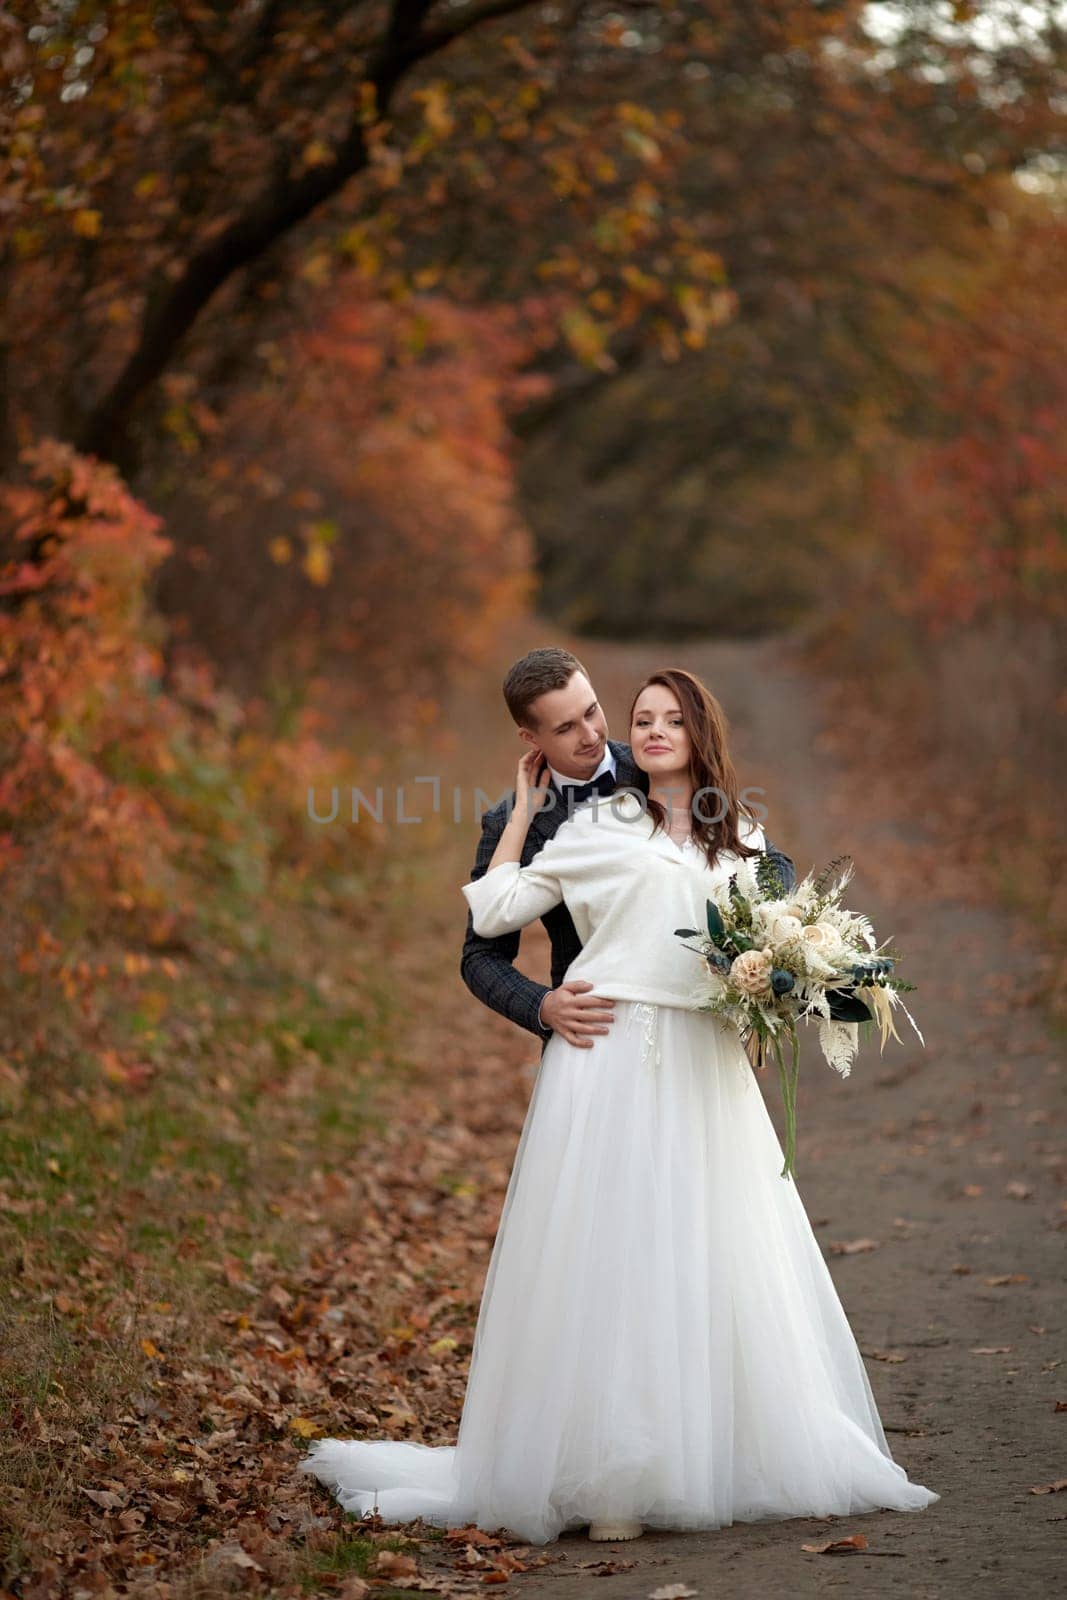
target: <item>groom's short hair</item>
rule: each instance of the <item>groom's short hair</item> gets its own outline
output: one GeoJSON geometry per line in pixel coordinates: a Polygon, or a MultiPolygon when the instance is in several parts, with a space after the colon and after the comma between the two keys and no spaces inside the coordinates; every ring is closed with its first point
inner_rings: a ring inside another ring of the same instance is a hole
{"type": "Polygon", "coordinates": [[[508,708],[517,725],[531,726],[530,708],[535,700],[545,693],[565,687],[576,671],[588,676],[582,663],[569,651],[556,647],[546,647],[530,651],[511,666],[504,680],[503,693],[508,708]]]}

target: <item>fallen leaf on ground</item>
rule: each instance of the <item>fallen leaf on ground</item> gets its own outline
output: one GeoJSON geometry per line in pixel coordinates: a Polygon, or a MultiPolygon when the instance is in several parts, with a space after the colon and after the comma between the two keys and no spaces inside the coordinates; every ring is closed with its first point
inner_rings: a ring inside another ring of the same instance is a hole
{"type": "Polygon", "coordinates": [[[800,1547],[804,1552],[820,1554],[847,1554],[867,1549],[867,1538],[861,1534],[857,1534],[818,1545],[805,1544],[800,1547]]]}
{"type": "Polygon", "coordinates": [[[417,1576],[417,1564],[413,1557],[392,1550],[383,1550],[378,1553],[375,1563],[375,1570],[389,1576],[417,1576]]]}
{"type": "Polygon", "coordinates": [[[310,1438],[322,1432],[321,1427],[309,1419],[301,1416],[290,1418],[289,1425],[291,1431],[303,1438],[310,1438]]]}
{"type": "Polygon", "coordinates": [[[217,1546],[213,1553],[216,1559],[222,1559],[232,1562],[236,1567],[263,1572],[263,1568],[255,1559],[246,1552],[240,1544],[235,1541],[217,1546]]]}

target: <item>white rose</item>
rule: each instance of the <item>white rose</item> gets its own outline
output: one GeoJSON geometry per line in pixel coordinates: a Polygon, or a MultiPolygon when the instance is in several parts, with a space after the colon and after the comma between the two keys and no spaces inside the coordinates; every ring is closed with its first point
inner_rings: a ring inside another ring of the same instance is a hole
{"type": "Polygon", "coordinates": [[[793,909],[790,903],[783,900],[769,900],[759,903],[758,910],[761,917],[768,923],[772,922],[777,916],[792,913],[793,909]]]}
{"type": "Polygon", "coordinates": [[[802,922],[797,916],[784,913],[774,917],[768,929],[768,935],[772,943],[780,945],[802,933],[802,922]]]}
{"type": "Polygon", "coordinates": [[[730,970],[730,977],[735,986],[744,994],[759,998],[769,996],[772,992],[770,977],[772,966],[770,950],[749,950],[736,957],[732,963],[730,970]]]}
{"type": "Polygon", "coordinates": [[[830,961],[840,955],[844,948],[844,943],[838,930],[829,923],[820,921],[802,928],[802,937],[806,944],[825,960],[830,961]]]}

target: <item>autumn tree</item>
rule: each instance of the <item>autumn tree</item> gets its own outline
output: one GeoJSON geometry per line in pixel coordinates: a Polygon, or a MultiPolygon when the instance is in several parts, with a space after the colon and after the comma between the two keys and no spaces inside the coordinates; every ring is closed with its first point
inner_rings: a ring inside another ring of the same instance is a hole
{"type": "Polygon", "coordinates": [[[943,321],[978,336],[953,292],[953,264],[973,261],[1012,223],[1004,192],[1015,173],[1041,176],[1051,152],[1062,42],[1051,20],[1043,30],[982,27],[984,8],[911,3],[888,8],[778,0],[757,9],[724,0],[647,4],[418,3],[221,6],[187,0],[171,4],[13,6],[2,23],[8,86],[7,228],[2,268],[10,403],[3,432],[10,448],[48,428],[130,468],[147,454],[155,472],[144,493],[181,480],[198,449],[217,459],[228,406],[242,384],[278,394],[285,335],[326,323],[342,283],[418,317],[420,296],[514,307],[529,320],[526,359],[550,374],[553,386],[517,422],[525,439],[524,505],[537,533],[546,602],[579,626],[720,625],[725,617],[786,621],[801,606],[842,522],[822,489],[862,494],[866,455],[886,431],[926,410],[925,375],[911,355],[943,321]],[[800,521],[829,535],[815,565],[795,539],[800,521]],[[760,572],[741,547],[772,535],[760,572]],[[603,532],[615,567],[603,580],[603,532]]]}
{"type": "MultiPolygon", "coordinates": [[[[930,348],[948,340],[958,353],[996,337],[997,294],[974,294],[975,282],[994,282],[1019,230],[1029,234],[1028,255],[1057,258],[1057,90],[1062,81],[1062,41],[1051,24],[1045,33],[989,29],[946,18],[947,7],[894,6],[895,26],[874,35],[865,8],[820,7],[821,43],[792,36],[783,8],[717,7],[715,46],[685,72],[647,90],[654,111],[668,98],[683,120],[685,151],[676,174],[688,217],[700,217],[703,240],[726,264],[737,311],[714,335],[669,366],[642,360],[607,378],[562,378],[555,392],[521,418],[520,504],[536,535],[543,605],[566,624],[591,631],[661,634],[665,628],[746,633],[787,624],[813,607],[834,603],[843,552],[870,523],[868,504],[880,463],[898,436],[939,435],[955,426],[930,348]]],[[[1050,283],[1044,305],[1049,331],[1063,319],[1062,292],[1050,283]]]]}
{"type": "MultiPolygon", "coordinates": [[[[563,151],[586,133],[550,91],[545,73],[568,39],[577,50],[602,27],[600,7],[575,5],[568,26],[547,26],[525,0],[489,0],[458,10],[426,0],[394,0],[393,4],[213,6],[189,1],[178,4],[16,6],[5,20],[9,154],[4,183],[10,226],[3,261],[9,360],[33,351],[32,367],[55,381],[44,405],[20,389],[5,432],[51,427],[89,451],[130,463],[132,417],[209,308],[219,313],[219,296],[243,270],[292,268],[279,246],[312,215],[332,206],[336,253],[379,271],[383,291],[397,295],[419,285],[380,243],[419,214],[423,233],[434,207],[432,156],[441,149],[496,201],[500,175],[486,164],[484,146],[493,145],[504,167],[513,148],[532,141],[536,163],[561,195],[572,181],[559,171],[563,151]],[[467,62],[463,50],[476,50],[475,128],[458,127],[451,81],[433,74],[467,62]],[[519,13],[531,13],[535,52],[504,25],[519,13]]],[[[629,196],[645,235],[660,235],[655,193],[644,174],[664,161],[653,117],[623,102],[596,136],[617,192],[629,196]]]]}
{"type": "MultiPolygon", "coordinates": [[[[567,289],[559,321],[566,351],[607,372],[647,337],[666,354],[701,345],[736,309],[727,282],[742,254],[715,200],[737,193],[731,172],[768,199],[799,258],[818,231],[804,226],[803,178],[838,171],[871,229],[888,221],[884,206],[866,207],[867,179],[883,194],[890,178],[912,205],[950,203],[979,173],[1014,164],[1043,141],[1051,63],[1026,42],[977,51],[966,34],[946,39],[937,6],[896,7],[909,25],[889,50],[864,30],[865,6],[779,0],[755,10],[731,0],[549,6],[518,0],[295,5],[273,0],[236,7],[190,0],[30,5],[16,0],[2,19],[8,134],[3,186],[8,224],[2,265],[8,362],[18,375],[4,436],[50,427],[84,448],[130,464],[134,435],[160,376],[186,358],[194,335],[210,342],[239,324],[246,352],[255,345],[254,306],[305,271],[316,282],[346,259],[364,266],[391,297],[434,283],[452,293],[515,297],[535,282],[567,289]],[[1010,113],[982,87],[1011,82],[1010,113]]],[[[800,293],[818,294],[820,261],[811,259],[800,293]]],[[[775,270],[776,242],[759,242],[763,268],[775,270]]]]}

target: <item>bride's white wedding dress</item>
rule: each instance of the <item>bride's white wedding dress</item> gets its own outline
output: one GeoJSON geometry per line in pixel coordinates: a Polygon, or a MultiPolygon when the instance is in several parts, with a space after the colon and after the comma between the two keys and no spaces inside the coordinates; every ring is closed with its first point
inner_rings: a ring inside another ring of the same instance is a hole
{"type": "MultiPolygon", "coordinates": [[[[433,1446],[403,1441],[318,1439],[300,1467],[331,1487],[347,1511],[378,1512],[384,1521],[504,1529],[535,1545],[594,1520],[632,1519],[665,1529],[713,1529],[738,1521],[923,1509],[941,1496],[909,1479],[890,1454],[864,1364],[794,1182],[781,1178],[782,1149],[737,1031],[686,1005],[619,997],[608,1033],[582,1049],[553,1034],[542,1056],[510,1178],[483,1293],[456,1445],[433,1446]]],[[[589,903],[572,836],[580,809],[527,868],[500,866],[464,889],[485,933],[531,920],[550,894],[568,900],[581,937],[589,903]]],[[[651,972],[653,946],[703,907],[709,885],[738,864],[724,857],[710,870],[696,846],[680,847],[643,827],[627,839],[628,869],[665,901],[661,925],[649,930],[647,893],[640,929],[632,918],[617,937],[629,936],[637,971],[651,972]]],[[[665,948],[689,988],[696,960],[676,940],[665,948]]],[[[569,977],[611,968],[595,949],[588,972],[579,957],[569,977]]],[[[602,883],[608,863],[602,859],[592,872],[602,883]]]]}

